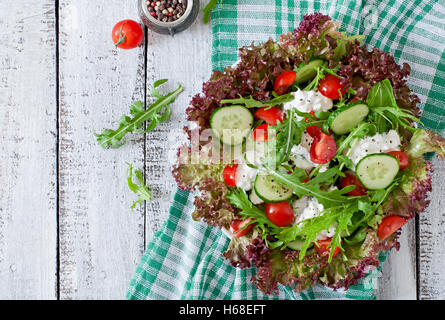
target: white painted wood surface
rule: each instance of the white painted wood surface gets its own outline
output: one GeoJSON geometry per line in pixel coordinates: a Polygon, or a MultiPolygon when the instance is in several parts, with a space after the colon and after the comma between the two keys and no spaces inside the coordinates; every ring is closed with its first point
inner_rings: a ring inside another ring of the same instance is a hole
{"type": "MultiPolygon", "coordinates": [[[[82,0],[36,1],[15,0],[0,2],[0,64],[1,68],[0,91],[0,235],[0,299],[123,299],[132,275],[147,243],[167,218],[170,202],[176,188],[167,159],[175,140],[170,130],[181,130],[185,123],[185,110],[190,100],[210,74],[211,25],[202,25],[202,13],[188,30],[173,37],[147,32],[147,42],[138,49],[126,51],[115,49],[111,41],[111,29],[117,21],[128,18],[137,19],[137,1],[102,0],[94,1],[82,0]],[[125,146],[116,150],[103,150],[96,143],[93,132],[114,126],[121,115],[127,112],[133,100],[150,100],[151,84],[159,78],[169,78],[167,89],[172,89],[179,81],[186,89],[175,102],[171,120],[144,136],[132,135],[125,146]],[[126,161],[146,170],[147,185],[154,191],[154,201],[132,211],[128,209],[135,199],[126,186],[126,161]]],[[[402,232],[400,252],[393,251],[384,265],[377,292],[379,299],[445,299],[445,273],[444,269],[445,253],[442,244],[445,230],[442,197],[445,193],[445,165],[435,160],[434,191],[431,196],[432,204],[426,213],[419,218],[418,229],[414,220],[402,232]]]]}
{"type": "Polygon", "coordinates": [[[52,299],[56,298],[57,280],[57,198],[56,194],[57,178],[57,153],[56,60],[55,1],[46,0],[36,1],[14,0],[16,1],[0,1],[0,172],[0,298],[5,299],[52,299]]]}
{"type": "Polygon", "coordinates": [[[98,146],[92,131],[100,132],[105,128],[113,128],[122,114],[128,114],[129,106],[136,100],[144,100],[144,78],[145,68],[144,47],[126,51],[116,49],[111,40],[111,30],[116,22],[128,18],[137,19],[136,0],[124,5],[118,0],[111,1],[61,0],[59,11],[59,66],[60,110],[59,114],[60,130],[59,148],[60,216],[60,299],[115,299],[124,298],[131,276],[144,248],[144,212],[139,208],[132,213],[129,209],[133,200],[126,181],[127,161],[138,168],[143,166],[143,142],[140,136],[135,136],[124,146],[116,150],[105,150],[98,146]],[[106,8],[106,14],[101,10],[106,8]]]}

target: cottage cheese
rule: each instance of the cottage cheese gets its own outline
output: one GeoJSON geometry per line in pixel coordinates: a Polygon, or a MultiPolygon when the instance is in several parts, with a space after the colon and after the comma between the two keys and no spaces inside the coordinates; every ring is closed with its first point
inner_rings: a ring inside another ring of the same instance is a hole
{"type": "Polygon", "coordinates": [[[314,168],[317,164],[312,163],[310,157],[310,152],[309,154],[310,149],[313,139],[307,132],[304,132],[299,145],[294,145],[291,149],[290,153],[289,158],[293,163],[297,167],[307,170],[314,168]]]}
{"type": "MultiPolygon", "coordinates": [[[[298,90],[298,91],[290,93],[294,96],[294,100],[285,103],[283,106],[284,111],[294,109],[294,108],[301,112],[308,113],[312,111],[321,111],[325,112],[333,108],[333,101],[330,99],[324,96],[317,91],[306,91],[298,90]]],[[[298,119],[302,119],[302,117],[297,116],[298,119]]]]}
{"type": "Polygon", "coordinates": [[[396,150],[400,150],[400,146],[401,142],[398,133],[394,130],[390,130],[389,132],[375,135],[371,137],[366,137],[357,141],[352,147],[350,151],[344,151],[348,153],[350,158],[356,166],[360,160],[367,155],[375,153],[384,153],[390,151],[396,150]]]}
{"type": "Polygon", "coordinates": [[[235,176],[236,186],[246,191],[248,191],[252,189],[258,170],[250,167],[245,164],[239,164],[237,168],[236,174],[235,176]]]}
{"type": "Polygon", "coordinates": [[[294,145],[291,150],[289,157],[289,158],[293,163],[296,167],[303,169],[308,170],[312,169],[315,165],[310,161],[310,156],[308,150],[301,145],[294,145]]]}

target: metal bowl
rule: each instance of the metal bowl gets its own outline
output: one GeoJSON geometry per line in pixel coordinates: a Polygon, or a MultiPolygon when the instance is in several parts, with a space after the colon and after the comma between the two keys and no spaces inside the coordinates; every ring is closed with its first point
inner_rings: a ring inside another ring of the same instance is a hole
{"type": "Polygon", "coordinates": [[[163,34],[168,34],[173,36],[175,33],[179,33],[187,28],[195,21],[199,11],[199,0],[188,0],[186,10],[182,16],[178,19],[174,21],[170,22],[163,22],[158,20],[151,16],[147,5],[146,0],[139,0],[138,6],[139,14],[143,23],[151,30],[158,33],[163,34]]]}

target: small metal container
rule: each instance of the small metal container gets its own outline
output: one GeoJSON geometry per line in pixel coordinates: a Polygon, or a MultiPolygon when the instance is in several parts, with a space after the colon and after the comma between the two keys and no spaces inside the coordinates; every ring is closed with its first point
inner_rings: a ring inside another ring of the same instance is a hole
{"type": "Polygon", "coordinates": [[[189,27],[196,19],[199,12],[199,0],[188,0],[186,10],[182,16],[178,19],[174,21],[170,22],[163,22],[158,20],[152,16],[148,10],[147,0],[139,0],[138,6],[139,14],[143,23],[151,30],[158,33],[163,34],[168,34],[173,36],[174,34],[182,31],[189,27]]]}

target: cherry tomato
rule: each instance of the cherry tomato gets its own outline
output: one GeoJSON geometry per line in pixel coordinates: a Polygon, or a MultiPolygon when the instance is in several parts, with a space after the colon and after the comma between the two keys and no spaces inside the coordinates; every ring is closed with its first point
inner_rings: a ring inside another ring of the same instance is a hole
{"type": "Polygon", "coordinates": [[[255,141],[267,141],[268,139],[268,124],[264,124],[260,125],[256,128],[254,130],[252,134],[252,139],[255,141]]]}
{"type": "Polygon", "coordinates": [[[246,227],[245,226],[254,220],[251,218],[250,218],[243,220],[237,219],[233,220],[230,224],[231,230],[235,237],[239,238],[246,235],[247,234],[253,229],[255,224],[251,224],[246,227]]]}
{"type": "Polygon", "coordinates": [[[322,132],[319,136],[314,137],[314,139],[311,145],[310,152],[311,162],[318,164],[326,164],[330,162],[334,158],[337,151],[336,141],[330,136],[322,132]]]}
{"type": "Polygon", "coordinates": [[[399,216],[393,215],[384,218],[380,224],[379,223],[377,234],[380,240],[384,240],[385,239],[395,232],[395,231],[399,229],[408,222],[407,220],[399,216]]]}
{"type": "Polygon", "coordinates": [[[346,175],[341,181],[341,187],[344,188],[348,186],[353,185],[355,186],[355,189],[347,193],[349,196],[360,196],[367,195],[367,189],[366,189],[355,175],[351,173],[346,173],[346,175]]]}
{"type": "Polygon", "coordinates": [[[273,203],[265,203],[265,213],[267,218],[274,224],[279,227],[284,227],[288,226],[294,222],[295,218],[292,208],[288,202],[284,201],[285,202],[273,203]]]}
{"type": "Polygon", "coordinates": [[[277,125],[279,121],[280,122],[283,122],[283,117],[284,119],[283,113],[279,108],[273,107],[261,107],[255,111],[254,116],[255,118],[263,120],[268,124],[273,125],[277,125]]]}
{"type": "MultiPolygon", "coordinates": [[[[325,240],[319,240],[314,243],[314,246],[316,250],[321,256],[328,257],[330,254],[330,250],[332,249],[327,247],[330,245],[332,238],[329,238],[325,240]]],[[[338,247],[336,247],[334,251],[333,256],[334,257],[340,252],[340,248],[338,247]]]]}
{"type": "Polygon", "coordinates": [[[398,159],[399,163],[400,170],[406,169],[409,165],[409,159],[407,155],[404,152],[400,151],[391,151],[387,153],[391,155],[392,155],[398,159]]]}
{"type": "Polygon", "coordinates": [[[317,126],[313,125],[306,129],[307,133],[314,139],[311,145],[310,152],[311,161],[318,164],[325,164],[333,159],[337,151],[337,146],[335,140],[330,136],[322,132],[322,129],[317,126]]]}
{"type": "Polygon", "coordinates": [[[330,99],[339,99],[340,97],[340,92],[342,96],[344,96],[346,92],[345,88],[341,85],[340,80],[339,78],[331,74],[327,74],[319,83],[318,90],[322,95],[330,99]]]}
{"type": "Polygon", "coordinates": [[[228,186],[235,187],[236,185],[236,173],[238,166],[238,164],[234,164],[232,165],[228,165],[224,168],[223,173],[223,178],[225,182],[228,186]]]}
{"type": "Polygon", "coordinates": [[[275,79],[274,86],[274,91],[278,94],[276,95],[281,95],[285,94],[294,82],[296,79],[296,72],[294,71],[286,71],[282,73],[275,79]]]}
{"type": "Polygon", "coordinates": [[[112,39],[114,44],[118,47],[122,49],[132,49],[138,47],[142,43],[144,35],[143,30],[139,23],[133,20],[124,20],[117,23],[114,27],[112,33],[112,39]]]}
{"type": "Polygon", "coordinates": [[[318,126],[312,125],[306,129],[306,132],[313,138],[314,138],[318,136],[322,133],[322,128],[318,126]]]}

